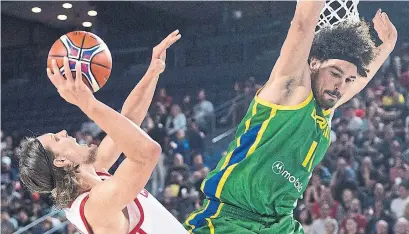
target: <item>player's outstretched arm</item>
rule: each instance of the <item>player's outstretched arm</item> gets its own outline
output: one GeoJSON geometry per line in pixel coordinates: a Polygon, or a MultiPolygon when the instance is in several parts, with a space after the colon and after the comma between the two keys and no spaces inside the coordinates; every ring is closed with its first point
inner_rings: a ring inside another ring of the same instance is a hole
{"type": "Polygon", "coordinates": [[[283,96],[279,91],[286,88],[289,88],[288,81],[292,81],[292,85],[298,84],[307,66],[308,59],[312,44],[317,23],[318,22],[320,13],[325,3],[324,0],[319,1],[303,0],[298,1],[294,16],[286,38],[281,49],[280,55],[271,73],[269,80],[260,95],[269,100],[276,99],[270,95],[276,95],[283,96]]]}
{"type": "MultiPolygon", "coordinates": [[[[173,44],[181,38],[178,29],[170,34],[156,46],[153,49],[151,62],[146,73],[131,92],[125,101],[122,108],[121,114],[126,117],[137,125],[140,126],[147,113],[153,97],[160,74],[165,70],[166,50],[173,44]]],[[[96,161],[94,165],[96,171],[100,171],[109,170],[123,151],[117,146],[108,134],[102,141],[99,147],[96,161]]]]}
{"type": "MultiPolygon", "coordinates": [[[[52,63],[53,72],[47,67],[47,74],[51,81],[57,89],[60,95],[68,102],[77,106],[91,119],[112,138],[116,145],[127,155],[127,159],[121,164],[116,173],[112,178],[95,186],[90,193],[89,199],[85,208],[91,220],[101,214],[101,207],[103,207],[108,213],[121,210],[134,199],[136,195],[144,188],[156,164],[161,151],[160,145],[153,140],[141,129],[134,123],[119,113],[96,99],[90,90],[81,79],[74,80],[71,73],[67,73],[64,78],[61,74],[54,59],[52,63]]],[[[82,77],[81,68],[79,62],[76,65],[76,77],[82,77]]],[[[66,70],[69,70],[68,58],[64,58],[64,65],[66,70]]]]}
{"type": "Polygon", "coordinates": [[[379,38],[382,42],[382,44],[376,48],[376,56],[374,60],[369,64],[367,68],[370,71],[367,73],[367,77],[358,77],[358,79],[355,79],[353,85],[346,92],[336,104],[334,109],[338,107],[348,101],[352,98],[363,89],[364,89],[380,68],[393,50],[395,46],[397,39],[398,34],[396,28],[390,20],[387,14],[379,9],[373,19],[374,27],[377,33],[379,38]]]}

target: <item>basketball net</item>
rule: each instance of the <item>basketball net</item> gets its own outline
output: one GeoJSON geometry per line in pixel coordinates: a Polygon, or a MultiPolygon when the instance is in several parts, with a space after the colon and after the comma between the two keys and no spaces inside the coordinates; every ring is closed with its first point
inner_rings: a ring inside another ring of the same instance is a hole
{"type": "Polygon", "coordinates": [[[325,5],[320,14],[320,18],[316,27],[316,34],[324,27],[333,27],[337,24],[346,20],[359,21],[359,15],[357,5],[358,7],[359,0],[326,0],[325,5]]]}

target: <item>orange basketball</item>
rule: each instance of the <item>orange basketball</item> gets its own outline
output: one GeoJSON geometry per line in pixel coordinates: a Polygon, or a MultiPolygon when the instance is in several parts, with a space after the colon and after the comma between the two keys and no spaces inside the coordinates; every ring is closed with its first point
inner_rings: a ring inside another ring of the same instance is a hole
{"type": "Polygon", "coordinates": [[[112,66],[112,59],[110,51],[104,42],[97,36],[89,32],[81,31],[73,31],[62,36],[54,43],[49,52],[47,60],[47,65],[50,69],[52,59],[55,59],[62,74],[65,73],[63,65],[63,58],[68,56],[70,69],[75,79],[75,62],[81,62],[82,78],[85,84],[94,92],[95,92],[105,85],[110,75],[112,66]]]}

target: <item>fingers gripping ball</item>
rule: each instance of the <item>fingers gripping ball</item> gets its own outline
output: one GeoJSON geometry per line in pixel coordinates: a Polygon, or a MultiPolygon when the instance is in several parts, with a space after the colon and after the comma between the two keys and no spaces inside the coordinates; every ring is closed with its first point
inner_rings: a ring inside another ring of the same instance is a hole
{"type": "Polygon", "coordinates": [[[49,52],[47,60],[47,67],[51,68],[52,59],[55,59],[62,74],[64,74],[63,58],[66,56],[69,60],[70,69],[75,80],[75,64],[77,61],[81,63],[82,79],[87,86],[94,92],[95,92],[105,85],[110,75],[112,66],[112,59],[110,51],[104,42],[97,36],[89,32],[81,31],[73,31],[62,36],[54,43],[49,52]]]}

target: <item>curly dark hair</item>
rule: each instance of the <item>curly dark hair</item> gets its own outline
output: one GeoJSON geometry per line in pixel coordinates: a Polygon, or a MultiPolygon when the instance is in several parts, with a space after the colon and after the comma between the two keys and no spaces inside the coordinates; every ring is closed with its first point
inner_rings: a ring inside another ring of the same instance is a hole
{"type": "Polygon", "coordinates": [[[368,71],[366,67],[375,57],[375,43],[370,34],[369,24],[363,20],[355,21],[349,20],[345,20],[332,28],[328,27],[324,27],[316,34],[311,48],[310,57],[323,61],[331,59],[341,59],[352,63],[356,65],[360,76],[366,77],[368,71]]]}
{"type": "Polygon", "coordinates": [[[56,167],[52,162],[56,155],[51,150],[44,148],[40,142],[34,138],[30,137],[23,140],[20,145],[18,154],[19,158],[20,180],[30,191],[41,193],[50,193],[56,207],[62,209],[67,208],[72,201],[78,196],[80,196],[79,181],[76,175],[78,171],[78,166],[56,167]]]}

